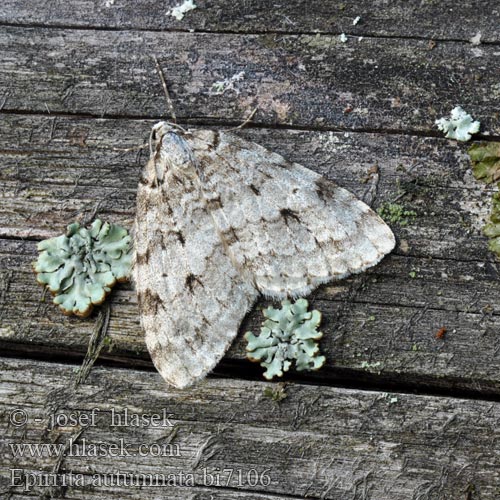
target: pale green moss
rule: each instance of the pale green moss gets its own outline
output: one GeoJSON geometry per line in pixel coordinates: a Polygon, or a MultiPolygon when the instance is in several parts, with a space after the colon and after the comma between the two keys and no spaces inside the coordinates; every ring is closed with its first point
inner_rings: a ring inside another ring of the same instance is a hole
{"type": "Polygon", "coordinates": [[[97,218],[88,229],[80,227],[79,222],[68,225],[66,234],[42,241],[38,244],[39,256],[33,266],[39,283],[46,286],[54,296],[54,303],[58,305],[64,314],[84,317],[89,315],[94,305],[101,304],[116,282],[127,281],[130,273],[132,256],[131,247],[131,239],[126,230],[120,226],[102,222],[97,218]]]}
{"type": "Polygon", "coordinates": [[[386,202],[380,206],[377,210],[377,212],[384,221],[389,223],[396,224],[402,227],[406,226],[418,215],[415,211],[406,209],[401,205],[396,203],[386,202]]]}
{"type": "Polygon", "coordinates": [[[472,165],[472,170],[475,178],[480,181],[487,183],[491,183],[500,180],[500,142],[484,142],[474,144],[469,148],[468,152],[472,165]]]}
{"type": "MultiPolygon", "coordinates": [[[[483,227],[483,231],[485,235],[489,238],[489,249],[493,252],[500,258],[500,192],[497,192],[492,195],[492,209],[490,215],[490,222],[483,227]]],[[[500,182],[497,187],[500,189],[500,182]]]]}
{"type": "Polygon", "coordinates": [[[308,311],[308,302],[304,299],[298,299],[294,304],[287,300],[282,302],[282,309],[276,309],[269,307],[262,312],[266,319],[263,323],[260,334],[256,336],[251,332],[247,332],[244,337],[247,342],[247,357],[252,361],[260,362],[261,366],[265,368],[264,377],[269,380],[276,376],[280,377],[288,370],[294,361],[297,371],[308,370],[318,370],[325,362],[325,356],[319,356],[319,348],[317,342],[324,334],[317,330],[321,320],[321,314],[318,310],[308,311]]]}
{"type": "Polygon", "coordinates": [[[280,402],[288,397],[288,394],[286,393],[284,383],[280,383],[273,387],[266,387],[263,392],[264,397],[268,398],[275,402],[280,402]]]}
{"type": "MultiPolygon", "coordinates": [[[[490,184],[500,179],[500,142],[484,142],[472,145],[468,151],[471,161],[473,174],[476,179],[487,184],[490,184]]],[[[490,220],[483,228],[483,232],[489,239],[489,249],[500,258],[500,193],[496,192],[491,199],[492,207],[490,215],[490,220]]],[[[500,182],[497,187],[500,189],[500,182]]]]}
{"type": "Polygon", "coordinates": [[[372,363],[365,361],[363,361],[360,366],[363,369],[371,371],[381,368],[382,364],[381,362],[376,362],[372,363]]]}

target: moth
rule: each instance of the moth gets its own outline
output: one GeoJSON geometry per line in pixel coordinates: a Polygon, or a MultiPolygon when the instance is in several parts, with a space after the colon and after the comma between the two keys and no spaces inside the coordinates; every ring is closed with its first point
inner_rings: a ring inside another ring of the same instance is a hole
{"type": "Polygon", "coordinates": [[[395,247],[395,238],[390,229],[378,215],[351,193],[309,169],[229,132],[212,130],[185,130],[172,123],[160,122],[153,127],[151,138],[151,156],[139,180],[135,229],[135,263],[133,271],[145,340],[155,366],[166,381],[179,388],[187,387],[205,376],[222,357],[237,334],[241,322],[260,294],[277,299],[305,296],[321,284],[363,271],[376,264],[395,247]]]}

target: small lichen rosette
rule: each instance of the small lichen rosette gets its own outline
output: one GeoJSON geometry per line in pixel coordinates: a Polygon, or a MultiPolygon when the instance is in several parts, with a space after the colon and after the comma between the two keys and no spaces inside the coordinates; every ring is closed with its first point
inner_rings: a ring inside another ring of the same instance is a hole
{"type": "Polygon", "coordinates": [[[97,218],[88,229],[76,223],[68,225],[66,234],[42,241],[38,244],[39,256],[34,265],[38,283],[46,286],[54,296],[54,303],[58,305],[64,314],[85,317],[89,315],[94,305],[101,304],[116,282],[127,281],[130,274],[132,254],[131,249],[131,238],[126,229],[114,224],[104,223],[97,218]]]}
{"type": "Polygon", "coordinates": [[[288,371],[294,360],[297,371],[310,370],[316,370],[322,367],[325,362],[325,357],[320,355],[317,342],[324,334],[317,329],[321,321],[321,314],[318,310],[308,311],[308,302],[304,299],[298,299],[294,304],[287,300],[283,301],[281,310],[269,307],[262,312],[266,319],[262,325],[260,334],[256,337],[252,332],[248,332],[243,336],[248,343],[246,349],[248,358],[252,361],[260,362],[261,366],[265,368],[264,377],[269,380],[276,376],[281,377],[284,372],[288,371]]]}
{"type": "Polygon", "coordinates": [[[471,135],[479,132],[480,128],[480,121],[474,121],[472,117],[459,106],[456,106],[451,112],[450,119],[442,118],[435,121],[435,123],[439,130],[443,132],[446,138],[453,139],[460,141],[468,141],[471,139],[471,135]]]}

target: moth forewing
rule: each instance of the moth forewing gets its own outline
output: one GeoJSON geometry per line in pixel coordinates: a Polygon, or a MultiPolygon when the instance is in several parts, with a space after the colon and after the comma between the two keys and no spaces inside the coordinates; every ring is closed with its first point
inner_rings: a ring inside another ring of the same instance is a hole
{"type": "Polygon", "coordinates": [[[246,311],[250,309],[257,295],[256,290],[241,279],[226,254],[200,190],[195,165],[187,163],[183,144],[184,138],[169,132],[159,136],[138,188],[135,239],[136,254],[134,272],[141,322],[145,332],[146,343],[156,367],[166,381],[177,387],[185,387],[203,376],[212,369],[228,348],[236,333],[246,311]]]}
{"type": "Polygon", "coordinates": [[[370,208],[347,191],[301,165],[289,163],[279,155],[229,133],[206,130],[184,130],[162,121],[154,127],[151,157],[139,184],[137,199],[135,277],[141,321],[153,362],[165,380],[178,387],[185,387],[204,377],[222,357],[237,333],[242,320],[260,293],[275,297],[307,295],[320,284],[364,270],[380,261],[395,246],[394,236],[388,227],[370,208]]]}

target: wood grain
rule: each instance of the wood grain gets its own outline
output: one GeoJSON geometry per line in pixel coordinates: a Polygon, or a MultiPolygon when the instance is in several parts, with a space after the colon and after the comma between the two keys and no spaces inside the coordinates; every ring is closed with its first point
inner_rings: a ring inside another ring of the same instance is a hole
{"type": "Polygon", "coordinates": [[[4,89],[1,103],[4,111],[84,114],[93,116],[160,117],[166,114],[165,98],[151,56],[157,56],[164,67],[178,118],[239,124],[253,108],[260,107],[253,121],[259,124],[358,130],[394,130],[415,133],[438,134],[434,124],[435,119],[447,115],[458,103],[481,122],[483,132],[500,135],[497,107],[491,104],[499,97],[498,68],[500,52],[495,45],[476,46],[444,41],[431,50],[426,40],[369,38],[344,44],[334,35],[253,35],[178,33],[3,27],[0,31],[0,87],[4,89]],[[212,85],[242,71],[246,74],[235,90],[218,95],[212,85]]]}
{"type": "Polygon", "coordinates": [[[69,499],[290,500],[297,498],[372,500],[492,500],[499,497],[500,300],[498,296],[498,266],[479,229],[489,210],[490,190],[476,184],[471,175],[465,146],[443,139],[433,123],[459,103],[482,123],[483,138],[498,138],[500,10],[495,0],[432,1],[381,0],[348,2],[323,1],[197,0],[198,8],[179,22],[165,13],[178,1],[86,0],[5,0],[0,11],[0,307],[0,497],[12,500],[64,497],[69,499]],[[152,56],[161,61],[181,124],[210,127],[238,126],[255,106],[260,107],[249,128],[239,134],[329,177],[377,206],[394,201],[417,215],[391,223],[399,243],[394,253],[368,273],[321,288],[309,300],[323,315],[321,351],[328,357],[325,368],[314,374],[288,374],[284,400],[279,404],[264,394],[280,386],[259,381],[262,369],[244,359],[244,331],[258,331],[265,301],[260,301],[244,322],[236,342],[211,377],[188,392],[169,389],[152,367],[139,324],[135,293],[130,285],[121,285],[111,294],[112,319],[101,357],[84,384],[73,386],[96,319],[64,318],[35,281],[31,268],[38,240],[59,234],[75,219],[85,223],[96,215],[131,228],[138,175],[148,156],[147,140],[151,124],[168,114],[152,56]],[[48,429],[47,420],[52,413],[87,412],[100,409],[98,425],[83,429],[78,442],[113,444],[122,439],[136,449],[141,444],[173,443],[180,446],[180,456],[67,457],[58,464],[56,458],[22,458],[7,446],[14,443],[64,443],[80,429],[70,426],[48,429]],[[9,488],[8,470],[17,467],[29,472],[52,471],[82,473],[87,480],[94,474],[195,472],[195,486],[159,488],[102,487],[36,488],[30,491],[9,488]],[[268,487],[231,483],[218,486],[203,484],[203,469],[269,470],[273,481],[268,487]],[[139,413],[172,412],[175,428],[111,428],[110,409],[139,413]],[[244,70],[245,76],[234,88],[218,95],[212,85],[244,70]],[[26,428],[8,424],[12,409],[25,408],[30,420],[26,428]],[[468,40],[480,31],[482,44],[474,47],[468,40]],[[444,326],[448,333],[440,340],[435,335],[444,326]],[[343,32],[349,35],[344,45],[337,36],[343,32]]]}
{"type": "MultiPolygon", "coordinates": [[[[496,299],[497,279],[490,279],[485,272],[482,281],[473,284],[454,263],[435,260],[429,261],[393,256],[377,268],[365,275],[322,287],[310,298],[311,305],[323,312],[322,330],[325,334],[320,346],[327,359],[326,367],[316,375],[307,375],[314,380],[333,381],[337,379],[369,380],[383,382],[428,385],[435,388],[466,389],[494,394],[499,393],[500,362],[499,358],[500,348],[496,334],[500,327],[500,301],[496,299]],[[444,341],[436,339],[435,334],[444,325],[449,331],[444,341]],[[420,269],[418,278],[408,278],[409,269],[420,269]]],[[[3,289],[0,295],[1,343],[3,349],[20,353],[27,351],[35,355],[81,358],[85,353],[96,315],[86,320],[64,317],[36,283],[30,267],[36,256],[34,243],[0,240],[2,251],[0,255],[3,289]]],[[[140,327],[135,293],[128,286],[120,286],[111,296],[112,312],[107,341],[100,357],[120,362],[124,367],[131,363],[152,367],[140,327]]],[[[262,319],[261,310],[270,302],[260,301],[242,326],[238,338],[226,356],[225,363],[217,369],[220,374],[226,374],[231,362],[238,362],[239,372],[259,377],[262,370],[244,359],[245,345],[242,334],[249,329],[257,332],[262,319]]]]}
{"type": "MultiPolygon", "coordinates": [[[[398,203],[418,214],[405,225],[393,224],[399,243],[396,251],[370,273],[321,288],[312,298],[312,304],[324,313],[322,350],[327,354],[328,368],[317,375],[331,381],[352,376],[374,380],[478,390],[497,394],[500,369],[498,338],[500,302],[497,298],[498,268],[478,227],[488,211],[489,194],[472,179],[464,147],[442,139],[375,134],[290,131],[253,129],[239,132],[290,159],[307,165],[361,196],[371,187],[368,172],[375,165],[380,166],[375,205],[400,197],[398,203]],[[434,333],[444,326],[450,331],[444,341],[437,341],[434,333]]],[[[15,352],[26,350],[81,357],[85,352],[94,319],[83,321],[62,317],[46,296],[41,302],[42,289],[37,286],[29,265],[36,257],[36,240],[59,234],[75,217],[83,221],[93,214],[130,227],[135,213],[135,193],[139,172],[146,160],[147,150],[135,149],[146,141],[152,121],[145,120],[100,120],[85,118],[6,115],[0,123],[0,132],[9,148],[0,152],[2,171],[0,179],[4,202],[0,207],[1,248],[0,259],[4,290],[0,296],[3,347],[15,352]]],[[[130,287],[121,287],[113,296],[113,311],[109,334],[111,342],[103,355],[118,362],[150,365],[138,321],[136,299],[130,287]]],[[[226,358],[226,365],[244,359],[244,344],[240,335],[248,328],[258,331],[263,301],[254,310],[241,330],[239,338],[226,358]]],[[[259,377],[260,370],[245,363],[244,368],[259,377]]]]}
{"type": "Polygon", "coordinates": [[[193,29],[197,31],[250,33],[261,32],[290,33],[347,33],[358,36],[420,37],[436,40],[446,39],[467,41],[481,31],[483,41],[497,43],[500,39],[500,11],[496,0],[463,0],[459,3],[451,0],[409,2],[405,0],[359,0],[355,2],[340,2],[332,0],[305,0],[271,3],[265,0],[248,0],[237,2],[226,0],[196,0],[198,9],[188,13],[181,22],[166,13],[181,1],[167,0],[159,4],[153,0],[116,0],[108,6],[102,0],[81,0],[69,2],[62,0],[56,0],[49,3],[39,0],[4,0],[0,15],[0,22],[15,24],[32,24],[50,26],[76,26],[84,28],[99,28],[155,30],[184,30],[193,29]],[[362,17],[358,24],[353,25],[353,20],[358,16],[362,17]]]}
{"type": "MultiPolygon", "coordinates": [[[[363,198],[371,188],[376,187],[375,207],[395,200],[406,209],[415,211],[417,217],[408,219],[406,226],[396,223],[392,226],[400,242],[404,240],[405,254],[418,257],[484,262],[495,262],[479,229],[489,212],[489,191],[472,179],[466,146],[442,139],[380,134],[247,129],[239,134],[308,167],[335,181],[363,198]],[[379,169],[379,182],[373,187],[369,172],[375,164],[379,169]]],[[[4,202],[0,206],[0,235],[7,238],[24,237],[39,239],[59,234],[71,220],[88,218],[94,212],[130,227],[135,214],[135,197],[139,175],[149,155],[147,144],[150,128],[154,122],[149,120],[99,120],[84,118],[5,115],[0,122],[0,133],[5,145],[0,151],[0,186],[4,202]]]]}
{"type": "MultiPolygon", "coordinates": [[[[76,441],[83,455],[94,443],[106,447],[123,441],[130,455],[112,457],[106,453],[96,458],[68,455],[59,466],[60,473],[81,473],[87,480],[94,474],[183,474],[193,473],[197,487],[185,489],[188,498],[209,499],[212,492],[216,498],[276,498],[283,500],[290,497],[332,499],[347,498],[376,498],[382,500],[407,500],[411,498],[461,498],[468,489],[479,491],[483,500],[497,498],[499,477],[498,428],[499,403],[353,390],[290,384],[285,387],[287,397],[279,404],[263,394],[271,384],[230,380],[208,380],[187,393],[166,388],[158,374],[127,370],[96,368],[86,383],[75,390],[70,385],[75,373],[72,366],[12,359],[0,361],[1,446],[6,452],[1,454],[3,492],[16,491],[8,488],[8,469],[21,468],[27,471],[52,471],[56,458],[24,458],[10,448],[9,444],[36,443],[64,444],[81,429],[82,433],[76,441]],[[203,490],[203,471],[214,472],[218,469],[241,470],[244,478],[252,468],[262,474],[266,468],[271,480],[270,486],[252,486],[245,480],[239,486],[234,475],[228,485],[203,490]],[[165,408],[167,426],[113,427],[111,414],[162,414],[165,408]],[[50,414],[68,415],[75,411],[88,415],[97,407],[96,419],[88,425],[49,428],[50,414]],[[137,456],[140,445],[169,444],[178,447],[168,456],[153,456],[146,447],[144,456],[137,456]],[[28,424],[17,428],[6,422],[16,408],[26,409],[28,424]],[[233,496],[233,491],[248,493],[233,496]]],[[[101,498],[110,488],[87,488],[87,498],[101,498]]],[[[160,495],[169,495],[169,490],[143,488],[143,495],[154,490],[160,495]]],[[[78,492],[70,490],[69,498],[78,498],[78,492]]],[[[34,488],[32,494],[45,492],[43,488],[34,488]]],[[[115,498],[119,490],[104,498],[115,498]]],[[[171,498],[179,498],[174,490],[171,498]]]]}

